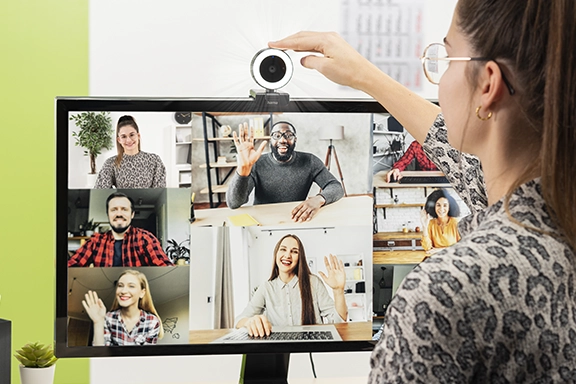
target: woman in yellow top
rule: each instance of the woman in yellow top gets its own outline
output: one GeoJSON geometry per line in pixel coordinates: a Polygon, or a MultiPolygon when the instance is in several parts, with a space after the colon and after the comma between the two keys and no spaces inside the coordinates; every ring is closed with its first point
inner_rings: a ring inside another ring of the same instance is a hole
{"type": "Polygon", "coordinates": [[[437,189],[428,196],[425,207],[421,213],[421,221],[423,228],[422,245],[428,256],[454,244],[460,240],[460,236],[457,228],[458,224],[457,218],[459,215],[459,208],[453,197],[446,191],[442,189],[437,189]]]}

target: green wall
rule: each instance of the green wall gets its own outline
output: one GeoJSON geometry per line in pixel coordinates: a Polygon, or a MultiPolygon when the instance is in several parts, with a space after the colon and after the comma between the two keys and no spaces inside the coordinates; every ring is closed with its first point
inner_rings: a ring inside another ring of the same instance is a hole
{"type": "MultiPolygon", "coordinates": [[[[31,341],[52,342],[54,335],[55,287],[55,172],[54,97],[60,96],[88,95],[88,0],[12,0],[0,2],[0,241],[2,245],[0,252],[0,318],[12,320],[12,351],[31,341]]],[[[87,359],[64,359],[57,362],[55,384],[89,384],[89,364],[87,359]]],[[[12,383],[20,383],[17,359],[12,358],[12,383]]]]}

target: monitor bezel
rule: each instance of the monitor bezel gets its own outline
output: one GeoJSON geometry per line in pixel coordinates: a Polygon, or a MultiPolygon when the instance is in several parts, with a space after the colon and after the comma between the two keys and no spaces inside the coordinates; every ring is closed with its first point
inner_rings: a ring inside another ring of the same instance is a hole
{"type": "MultiPolygon", "coordinates": [[[[67,204],[68,180],[69,112],[97,111],[174,112],[188,112],[193,111],[259,113],[272,112],[333,113],[389,113],[382,105],[372,99],[292,99],[285,105],[270,104],[251,98],[158,98],[132,97],[56,97],[55,102],[56,158],[56,300],[55,323],[55,354],[59,357],[98,357],[131,356],[196,355],[329,352],[371,351],[376,342],[371,340],[303,343],[260,343],[226,344],[160,344],[149,346],[125,346],[119,347],[97,346],[67,346],[68,290],[68,270],[66,258],[57,255],[65,255],[67,251],[67,204]]],[[[366,134],[370,135],[371,131],[367,130],[366,134]]]]}

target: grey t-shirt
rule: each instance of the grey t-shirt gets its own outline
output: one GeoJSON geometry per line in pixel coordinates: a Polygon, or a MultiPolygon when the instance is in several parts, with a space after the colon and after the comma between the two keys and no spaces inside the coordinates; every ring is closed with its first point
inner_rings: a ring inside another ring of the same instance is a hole
{"type": "Polygon", "coordinates": [[[228,207],[235,209],[246,203],[252,190],[255,189],[254,205],[306,200],[311,187],[314,182],[322,189],[321,194],[326,199],[326,205],[339,200],[343,195],[343,189],[341,185],[325,166],[320,159],[309,153],[295,151],[291,159],[286,162],[277,162],[271,153],[263,154],[254,165],[249,176],[241,176],[235,173],[229,185],[226,197],[228,207]]]}

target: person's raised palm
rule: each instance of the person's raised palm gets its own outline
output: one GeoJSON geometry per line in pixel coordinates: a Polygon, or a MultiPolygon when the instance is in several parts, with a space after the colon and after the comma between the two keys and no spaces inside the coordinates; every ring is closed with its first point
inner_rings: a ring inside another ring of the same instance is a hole
{"type": "Polygon", "coordinates": [[[427,230],[430,222],[432,218],[431,217],[424,208],[420,212],[420,219],[422,226],[422,231],[427,234],[427,230]]]}
{"type": "Polygon", "coordinates": [[[259,147],[255,150],[254,142],[253,129],[248,127],[248,123],[239,124],[238,135],[234,131],[233,136],[234,142],[237,152],[238,172],[240,175],[245,176],[249,175],[252,167],[260,157],[266,145],[266,141],[262,142],[259,147]]]}
{"type": "Polygon", "coordinates": [[[106,314],[106,308],[102,300],[98,297],[97,293],[92,291],[88,291],[85,295],[85,300],[81,301],[84,307],[86,312],[91,319],[95,323],[104,322],[106,314]]]}
{"type": "Polygon", "coordinates": [[[329,257],[324,257],[325,264],[328,275],[324,274],[321,270],[319,273],[322,278],[327,285],[331,288],[335,290],[343,290],[345,285],[346,279],[346,274],[344,268],[343,262],[330,253],[329,257]]]}

